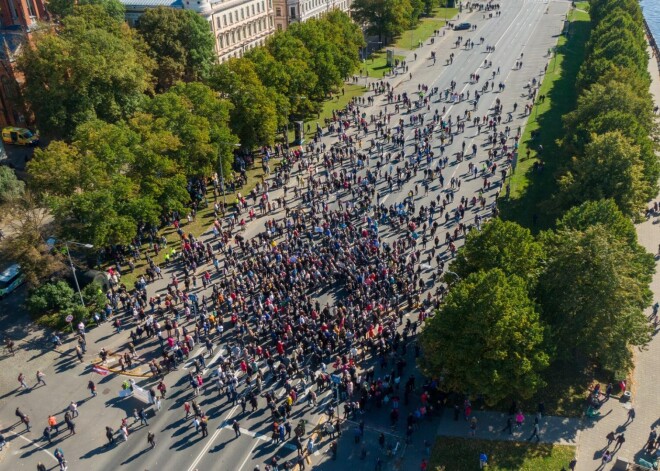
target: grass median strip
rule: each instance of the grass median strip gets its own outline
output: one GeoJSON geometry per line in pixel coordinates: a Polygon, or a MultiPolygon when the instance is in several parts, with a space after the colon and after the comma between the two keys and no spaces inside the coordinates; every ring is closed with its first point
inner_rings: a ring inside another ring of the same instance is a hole
{"type": "Polygon", "coordinates": [[[488,465],[486,469],[490,471],[522,471],[559,470],[563,468],[568,468],[568,464],[575,454],[575,449],[571,446],[546,444],[533,444],[524,442],[481,440],[475,439],[439,437],[436,441],[432,450],[429,469],[433,470],[460,471],[480,470],[479,459],[481,453],[485,453],[488,458],[488,465]]]}
{"type": "Polygon", "coordinates": [[[446,25],[447,20],[452,19],[458,12],[458,8],[435,8],[431,16],[421,18],[419,23],[415,28],[403,32],[396,40],[393,46],[397,48],[411,50],[416,49],[421,41],[422,43],[432,36],[435,30],[439,30],[446,25]]]}
{"type": "Polygon", "coordinates": [[[549,59],[548,67],[538,94],[547,98],[543,101],[536,103],[522,136],[516,172],[512,176],[510,182],[511,188],[510,199],[502,199],[501,208],[503,217],[535,230],[547,228],[554,222],[555,216],[548,201],[556,191],[556,181],[557,173],[567,162],[570,157],[565,155],[557,142],[563,135],[563,126],[562,117],[575,108],[577,100],[576,77],[584,58],[585,45],[589,36],[590,26],[588,13],[573,9],[569,16],[570,23],[569,36],[560,36],[554,56],[549,59]],[[540,172],[535,164],[542,160],[545,165],[540,172]],[[537,226],[533,228],[534,215],[537,215],[537,226]],[[542,156],[539,153],[539,144],[543,146],[542,156]],[[536,139],[532,139],[532,134],[539,134],[536,139]]]}

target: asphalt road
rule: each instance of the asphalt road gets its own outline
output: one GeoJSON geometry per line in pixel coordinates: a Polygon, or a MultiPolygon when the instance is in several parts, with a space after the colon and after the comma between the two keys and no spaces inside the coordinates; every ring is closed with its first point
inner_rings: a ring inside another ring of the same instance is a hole
{"type": "MultiPolygon", "coordinates": [[[[183,368],[166,376],[170,391],[161,411],[144,427],[131,434],[128,442],[105,448],[104,426],[110,425],[116,430],[122,417],[139,405],[134,399],[120,400],[117,396],[122,378],[115,376],[104,378],[89,373],[89,366],[79,364],[70,351],[62,355],[36,349],[17,364],[10,358],[2,358],[3,377],[15,378],[0,385],[0,422],[3,429],[14,423],[14,408],[19,406],[32,417],[33,431],[21,434],[22,424],[4,435],[11,443],[0,454],[0,466],[6,469],[35,469],[37,461],[44,461],[49,467],[57,464],[51,454],[56,445],[64,450],[70,470],[93,469],[170,470],[185,471],[216,469],[238,471],[250,471],[276,453],[284,459],[296,454],[291,444],[277,446],[269,443],[270,419],[262,397],[259,412],[243,415],[240,408],[217,398],[214,391],[206,391],[200,400],[201,408],[210,415],[209,437],[203,439],[183,417],[182,402],[190,398],[183,368]],[[46,446],[39,440],[48,413],[63,410],[71,400],[81,401],[76,435],[46,446]],[[15,393],[16,377],[20,368],[31,380],[38,367],[32,366],[45,359],[51,364],[45,368],[48,385],[26,393],[15,393]],[[91,399],[85,388],[90,377],[99,383],[99,396],[91,399]],[[235,438],[233,429],[224,427],[236,418],[243,429],[242,437],[235,438]],[[156,433],[157,446],[151,451],[146,442],[147,429],[156,433]]],[[[516,101],[519,113],[527,102],[525,85],[535,76],[538,80],[548,59],[546,53],[555,43],[570,2],[548,2],[537,0],[510,0],[502,3],[501,17],[483,19],[482,13],[462,14],[460,20],[477,24],[476,32],[448,32],[431,46],[428,42],[416,51],[418,58],[408,62],[413,80],[406,74],[388,78],[395,88],[395,94],[417,92],[419,83],[445,90],[453,79],[458,83],[457,92],[475,92],[493,70],[501,69],[495,83],[504,82],[506,87],[502,93],[487,92],[480,100],[477,115],[487,115],[498,97],[504,105],[504,118],[516,101]],[[472,50],[453,46],[458,35],[477,43],[472,50]],[[473,72],[482,75],[479,84],[470,84],[468,78],[473,72]],[[437,51],[436,65],[429,59],[431,50],[437,51]],[[454,53],[453,65],[444,65],[450,53],[454,53]],[[523,68],[513,69],[523,53],[523,68]],[[492,61],[493,68],[482,68],[485,60],[492,61]],[[495,46],[495,52],[486,53],[487,45],[495,46]],[[484,45],[479,45],[479,37],[485,37],[484,45]]],[[[474,142],[479,146],[477,156],[471,160],[479,169],[486,159],[485,132],[478,136],[475,127],[466,126],[465,132],[455,137],[454,142],[447,150],[451,155],[449,167],[443,172],[447,186],[451,177],[461,177],[462,184],[450,209],[457,207],[462,196],[472,197],[482,185],[482,177],[466,178],[468,159],[456,164],[454,155],[464,140],[468,150],[474,142]]],[[[327,470],[344,469],[353,462],[364,467],[352,443],[351,424],[347,424],[349,432],[343,436],[337,461],[332,461],[324,451],[326,443],[312,457],[313,464],[327,470]]],[[[378,454],[375,438],[378,430],[388,430],[383,414],[368,413],[364,416],[369,431],[369,460],[378,454]]],[[[401,202],[423,177],[421,171],[400,190],[390,193],[382,183],[378,188],[386,205],[401,202]]],[[[90,334],[90,353],[112,344],[117,339],[106,324],[90,334]]],[[[430,111],[426,111],[427,121],[437,108],[453,116],[473,107],[466,101],[453,104],[438,101],[435,95],[430,111]]],[[[302,416],[313,426],[320,418],[323,404],[330,400],[328,394],[319,398],[320,406],[313,410],[296,405],[294,423],[302,416]]],[[[427,204],[442,189],[433,186],[428,196],[424,196],[421,187],[415,205],[427,204]]],[[[373,109],[365,109],[366,114],[377,113],[386,106],[384,95],[378,95],[373,109]]],[[[263,230],[263,219],[259,219],[246,228],[247,237],[263,230]]],[[[405,113],[407,153],[412,152],[412,128],[405,113]]],[[[387,241],[403,235],[383,226],[381,236],[387,241]]],[[[488,207],[480,212],[484,217],[490,213],[496,190],[487,191],[488,207]]],[[[512,137],[519,126],[524,126],[526,117],[514,113],[512,137]]],[[[149,295],[164,288],[164,281],[150,285],[149,295]]],[[[469,211],[464,222],[471,223],[477,211],[469,211]]],[[[396,430],[388,440],[399,441],[401,430],[396,430]]],[[[325,136],[324,140],[329,146],[336,141],[334,136],[325,136]]],[[[444,243],[444,230],[453,230],[453,226],[443,226],[440,235],[444,243]]],[[[327,294],[319,298],[322,303],[329,301],[333,294],[327,294]]],[[[437,155],[440,142],[437,137],[432,141],[437,155]]],[[[394,105],[388,105],[388,112],[394,112],[394,105]]],[[[392,126],[400,118],[393,115],[392,126]]],[[[139,383],[152,384],[148,379],[139,383]]],[[[271,197],[279,197],[277,190],[271,197]]],[[[275,215],[283,218],[283,211],[275,215]]]]}

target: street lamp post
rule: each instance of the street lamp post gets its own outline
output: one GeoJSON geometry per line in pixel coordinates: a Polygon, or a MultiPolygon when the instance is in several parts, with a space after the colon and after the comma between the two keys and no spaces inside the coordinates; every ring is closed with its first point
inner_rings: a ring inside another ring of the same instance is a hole
{"type": "Polygon", "coordinates": [[[81,292],[74,265],[71,257],[69,248],[69,244],[80,246],[89,249],[95,247],[91,244],[85,244],[73,241],[65,241],[65,245],[67,252],[68,259],[71,267],[76,287],[78,293],[80,298],[81,305],[86,308],[82,293],[81,292]]]}

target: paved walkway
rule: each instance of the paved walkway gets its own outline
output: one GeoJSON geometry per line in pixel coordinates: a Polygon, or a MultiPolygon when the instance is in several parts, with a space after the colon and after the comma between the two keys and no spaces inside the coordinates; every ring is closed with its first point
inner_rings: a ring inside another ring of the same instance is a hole
{"type": "MultiPolygon", "coordinates": [[[[606,415],[590,426],[586,423],[580,439],[578,450],[578,471],[592,471],[599,467],[602,454],[606,449],[607,441],[605,437],[611,430],[617,433],[625,433],[626,442],[614,457],[637,463],[640,457],[648,459],[643,449],[651,429],[660,426],[660,402],[657,389],[660,384],[660,369],[657,364],[657,360],[660,356],[660,337],[657,330],[654,338],[647,349],[636,354],[635,368],[632,387],[633,406],[636,412],[636,418],[630,425],[623,427],[630,405],[612,401],[612,405],[607,405],[600,410],[606,415]]],[[[657,253],[660,242],[660,218],[654,217],[637,226],[639,243],[652,253],[657,253]]],[[[651,91],[656,104],[660,105],[660,78],[656,57],[649,60],[649,72],[652,77],[651,91]]],[[[660,298],[660,260],[656,255],[656,271],[651,287],[654,294],[654,302],[660,298]]],[[[613,469],[616,459],[606,466],[603,470],[613,469]]]]}

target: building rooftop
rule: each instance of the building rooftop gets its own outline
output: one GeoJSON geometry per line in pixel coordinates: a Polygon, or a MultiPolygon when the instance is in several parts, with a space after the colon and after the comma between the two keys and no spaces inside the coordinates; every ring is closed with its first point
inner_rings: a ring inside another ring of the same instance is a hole
{"type": "Polygon", "coordinates": [[[137,7],[152,8],[162,6],[173,8],[183,8],[183,0],[119,0],[124,6],[136,8],[137,7]]]}

